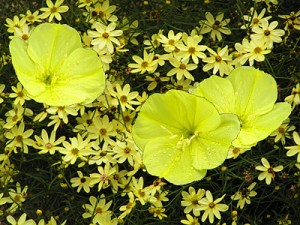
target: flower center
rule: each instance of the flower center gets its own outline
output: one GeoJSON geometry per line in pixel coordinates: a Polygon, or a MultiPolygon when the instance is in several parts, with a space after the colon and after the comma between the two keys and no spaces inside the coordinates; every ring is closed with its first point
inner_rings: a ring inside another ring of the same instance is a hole
{"type": "Polygon", "coordinates": [[[76,148],[73,148],[71,151],[72,155],[73,155],[77,156],[79,152],[80,151],[76,148]]]}
{"type": "Polygon", "coordinates": [[[216,20],[214,24],[212,26],[213,29],[216,30],[220,28],[220,21],[216,20]]]}
{"type": "Polygon", "coordinates": [[[190,54],[194,54],[195,52],[195,48],[194,47],[190,47],[188,51],[190,54]]]}
{"type": "Polygon", "coordinates": [[[216,203],[213,202],[209,203],[209,207],[212,208],[216,207],[215,206],[215,204],[216,203]]]}
{"type": "Polygon", "coordinates": [[[106,38],[106,40],[109,36],[110,35],[106,32],[105,31],[102,35],[102,37],[106,38]]]}
{"type": "Polygon", "coordinates": [[[180,64],[179,68],[183,70],[187,69],[186,68],[186,65],[184,64],[180,64]]]}
{"type": "Polygon", "coordinates": [[[50,9],[51,13],[56,13],[57,12],[57,8],[55,7],[53,7],[50,9]]]}
{"type": "Polygon", "coordinates": [[[127,96],[123,95],[120,97],[120,101],[124,103],[128,102],[127,101],[127,96]]]}
{"type": "Polygon", "coordinates": [[[269,36],[271,32],[269,30],[265,30],[264,33],[265,36],[269,36]]]}
{"type": "Polygon", "coordinates": [[[260,53],[262,49],[260,47],[256,47],[254,50],[255,55],[256,54],[259,54],[260,53]]]}
{"type": "Polygon", "coordinates": [[[222,61],[222,57],[218,55],[215,57],[216,61],[217,62],[221,62],[222,61]]]}
{"type": "Polygon", "coordinates": [[[253,24],[258,24],[259,23],[259,19],[258,18],[254,18],[253,20],[253,24]]]}
{"type": "Polygon", "coordinates": [[[148,62],[147,61],[143,61],[141,65],[141,67],[146,68],[148,67],[148,62]]]}

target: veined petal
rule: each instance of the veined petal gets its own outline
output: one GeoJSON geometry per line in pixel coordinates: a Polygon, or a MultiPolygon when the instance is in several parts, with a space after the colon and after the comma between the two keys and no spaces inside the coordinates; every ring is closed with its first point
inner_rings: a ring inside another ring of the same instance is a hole
{"type": "Polygon", "coordinates": [[[285,102],[280,103],[276,103],[271,111],[265,114],[261,115],[256,115],[250,116],[245,120],[242,123],[241,127],[241,131],[237,139],[233,143],[233,145],[238,147],[241,146],[254,146],[257,142],[262,140],[269,136],[273,131],[279,127],[286,118],[290,115],[291,111],[291,106],[285,102]]]}
{"type": "Polygon", "coordinates": [[[76,30],[71,27],[66,25],[45,23],[36,27],[33,31],[28,41],[28,53],[32,60],[39,65],[44,68],[45,72],[55,72],[60,66],[67,57],[69,55],[77,48],[82,48],[81,40],[80,36],[76,30]]]}
{"type": "Polygon", "coordinates": [[[230,114],[221,114],[221,122],[219,127],[212,131],[199,134],[197,138],[193,139],[191,144],[189,147],[193,157],[193,166],[198,169],[212,169],[222,164],[226,159],[228,154],[229,148],[231,145],[233,140],[238,136],[240,129],[240,124],[237,116],[230,114]]]}
{"type": "Polygon", "coordinates": [[[44,87],[43,83],[39,80],[40,75],[41,77],[41,72],[39,66],[34,63],[32,59],[28,56],[26,43],[22,40],[18,38],[13,38],[15,39],[12,39],[9,46],[12,57],[12,60],[14,68],[19,80],[22,84],[24,88],[28,91],[29,95],[35,95],[40,93],[44,91],[44,87]]]}
{"type": "Polygon", "coordinates": [[[180,149],[176,149],[177,139],[172,140],[165,138],[157,138],[152,140],[145,146],[144,150],[143,161],[145,165],[148,172],[152,175],[162,177],[174,184],[179,185],[190,183],[194,181],[202,179],[206,174],[206,170],[199,170],[195,169],[192,165],[192,156],[189,151],[183,151],[180,149]]]}
{"type": "Polygon", "coordinates": [[[264,114],[268,112],[272,109],[277,98],[277,87],[275,79],[270,75],[252,67],[243,66],[235,69],[229,74],[228,78],[232,84],[235,92],[236,97],[236,107],[235,112],[242,120],[248,116],[253,115],[259,115],[264,114]]]}
{"type": "Polygon", "coordinates": [[[193,94],[203,97],[214,104],[219,113],[230,113],[234,112],[235,104],[235,97],[233,88],[231,82],[228,80],[214,75],[209,78],[202,81],[199,85],[194,91],[193,94]]]}

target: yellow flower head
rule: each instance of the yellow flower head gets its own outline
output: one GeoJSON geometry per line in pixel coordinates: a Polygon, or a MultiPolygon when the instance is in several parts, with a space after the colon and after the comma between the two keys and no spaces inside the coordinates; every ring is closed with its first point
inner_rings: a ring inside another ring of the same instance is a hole
{"type": "Polygon", "coordinates": [[[241,123],[241,130],[237,138],[233,143],[233,146],[245,148],[255,146],[257,142],[262,140],[269,136],[272,132],[280,126],[285,119],[287,119],[291,112],[291,108],[289,104],[285,102],[275,104],[277,97],[277,87],[275,79],[270,75],[252,67],[239,67],[232,71],[227,78],[222,78],[214,75],[200,83],[193,93],[194,94],[205,98],[209,101],[212,102],[219,112],[220,113],[232,113],[238,116],[241,123]]]}
{"type": "Polygon", "coordinates": [[[212,104],[205,99],[179,90],[171,90],[164,94],[152,94],[143,105],[132,129],[133,138],[138,147],[143,151],[143,162],[150,174],[161,177],[177,185],[189,183],[203,178],[206,174],[207,169],[211,169],[215,168],[224,162],[227,156],[228,150],[231,143],[238,135],[240,125],[237,117],[232,114],[226,114],[220,115],[212,104]]]}
{"type": "Polygon", "coordinates": [[[102,67],[101,61],[93,50],[84,49],[82,46],[80,36],[76,30],[67,25],[44,23],[35,28],[27,42],[18,38],[11,39],[10,50],[12,57],[12,62],[19,80],[28,93],[28,96],[36,101],[50,105],[57,106],[69,105],[79,103],[84,104],[92,102],[96,98],[104,91],[105,85],[105,76],[102,67]]]}

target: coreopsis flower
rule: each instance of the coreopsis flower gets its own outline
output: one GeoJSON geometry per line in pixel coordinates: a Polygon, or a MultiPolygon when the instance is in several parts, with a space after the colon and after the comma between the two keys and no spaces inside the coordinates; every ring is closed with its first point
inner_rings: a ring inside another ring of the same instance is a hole
{"type": "Polygon", "coordinates": [[[223,48],[218,48],[217,52],[216,52],[210,48],[207,48],[208,52],[209,50],[210,56],[201,60],[205,63],[206,63],[202,68],[204,72],[206,72],[212,69],[213,69],[213,74],[217,74],[218,71],[221,77],[225,76],[224,75],[224,74],[228,75],[234,68],[233,69],[232,62],[232,57],[228,55],[228,47],[227,45],[223,48]]]}
{"type": "Polygon", "coordinates": [[[7,221],[12,225],[36,225],[35,221],[31,219],[27,220],[26,221],[27,214],[25,213],[23,213],[19,218],[17,221],[13,216],[9,215],[6,218],[7,221]]]}
{"type": "Polygon", "coordinates": [[[135,91],[130,92],[131,88],[129,84],[125,84],[123,88],[122,88],[120,84],[116,84],[116,91],[110,94],[115,97],[111,102],[113,106],[120,106],[122,111],[125,111],[126,108],[133,110],[134,110],[133,105],[138,105],[140,104],[136,99],[138,95],[138,93],[139,92],[135,91]]]}
{"type": "Polygon", "coordinates": [[[235,147],[249,148],[256,145],[258,141],[262,140],[269,136],[272,132],[280,126],[285,119],[287,119],[291,112],[291,108],[289,104],[285,102],[275,103],[277,99],[277,87],[276,80],[270,75],[252,67],[247,67],[243,66],[235,69],[231,72],[227,78],[222,78],[217,76],[213,76],[201,82],[197,88],[192,93],[205,98],[216,106],[219,113],[232,113],[238,116],[241,123],[241,130],[237,138],[231,143],[235,147]]]}
{"type": "Polygon", "coordinates": [[[78,158],[82,160],[82,161],[86,161],[88,156],[95,154],[95,152],[92,148],[91,143],[89,138],[83,139],[83,137],[79,134],[77,134],[77,137],[70,138],[70,142],[66,141],[63,141],[62,143],[64,147],[57,150],[64,155],[62,158],[65,162],[72,164],[76,162],[78,158]]]}
{"type": "Polygon", "coordinates": [[[3,126],[3,128],[10,129],[16,125],[19,122],[23,120],[23,116],[32,116],[33,114],[32,110],[31,110],[27,108],[23,108],[21,105],[17,104],[19,105],[15,105],[14,104],[13,109],[5,113],[6,121],[6,122],[3,126]]]}
{"type": "Polygon", "coordinates": [[[281,218],[277,220],[278,224],[281,225],[291,225],[292,223],[292,222],[289,218],[289,214],[286,214],[284,218],[281,218]]]}
{"type": "Polygon", "coordinates": [[[22,188],[19,182],[17,182],[16,185],[16,189],[10,188],[9,191],[9,199],[10,197],[9,203],[13,203],[12,204],[7,211],[12,213],[16,211],[19,207],[22,207],[22,203],[26,200],[28,187],[29,186],[25,186],[22,190],[22,188]]]}
{"type": "Polygon", "coordinates": [[[168,33],[168,35],[167,36],[163,35],[165,34],[159,33],[159,38],[158,40],[162,45],[163,46],[165,51],[170,53],[174,51],[178,48],[178,46],[181,42],[182,33],[180,32],[179,32],[175,35],[174,31],[172,30],[171,29],[168,33]]]}
{"type": "Polygon", "coordinates": [[[300,10],[297,12],[292,12],[288,15],[278,15],[279,18],[285,19],[284,26],[284,30],[288,32],[288,37],[294,29],[296,30],[300,30],[300,10]]]}
{"type": "Polygon", "coordinates": [[[11,87],[14,92],[15,93],[10,93],[9,96],[11,98],[15,98],[14,103],[15,105],[19,104],[22,105],[24,104],[26,100],[30,100],[30,97],[29,97],[27,92],[23,88],[22,84],[19,82],[18,82],[16,87],[14,86],[11,87]]]}
{"type": "Polygon", "coordinates": [[[89,199],[90,204],[83,204],[82,207],[83,207],[85,211],[82,215],[83,218],[88,218],[92,217],[92,222],[95,223],[99,223],[101,217],[105,216],[106,215],[110,215],[113,213],[109,209],[112,204],[112,200],[108,202],[106,202],[106,199],[104,194],[102,194],[96,198],[95,196],[90,196],[89,199]]]}
{"type": "Polygon", "coordinates": [[[88,7],[95,3],[96,2],[98,1],[96,0],[79,0],[77,1],[78,7],[79,8],[88,7]]]}
{"type": "Polygon", "coordinates": [[[7,32],[11,33],[15,33],[15,28],[19,28],[19,29],[23,27],[26,23],[26,18],[22,17],[21,20],[18,16],[14,16],[13,19],[8,18],[7,17],[5,26],[9,28],[8,29],[7,32]]]}
{"type": "Polygon", "coordinates": [[[300,163],[300,138],[298,132],[294,131],[293,134],[293,138],[294,142],[298,145],[293,146],[289,146],[284,148],[288,150],[286,154],[286,155],[290,157],[295,155],[298,154],[297,157],[297,162],[300,163]]]}
{"type": "Polygon", "coordinates": [[[161,45],[160,40],[160,36],[163,32],[163,30],[159,30],[158,33],[152,34],[151,39],[152,40],[144,40],[143,44],[145,45],[144,49],[151,51],[153,51],[161,45]]]}
{"type": "Polygon", "coordinates": [[[265,180],[268,185],[275,179],[275,173],[278,172],[282,171],[284,167],[281,165],[274,167],[272,167],[267,159],[263,157],[261,160],[262,165],[256,166],[255,169],[263,172],[258,175],[258,180],[263,181],[261,180],[265,180]]]}
{"type": "Polygon", "coordinates": [[[160,83],[169,81],[171,79],[168,77],[161,77],[159,72],[155,72],[157,73],[152,74],[152,76],[148,75],[149,76],[146,76],[145,80],[149,82],[150,82],[147,87],[147,90],[150,91],[154,90],[157,86],[160,83]]]}
{"type": "Polygon", "coordinates": [[[292,95],[287,96],[284,100],[284,101],[289,103],[290,104],[291,104],[293,109],[298,105],[300,104],[300,83],[297,83],[295,88],[294,86],[292,89],[291,94],[292,95]]]}
{"type": "Polygon", "coordinates": [[[114,158],[118,160],[116,161],[119,163],[124,163],[126,160],[132,166],[134,165],[134,161],[137,154],[138,154],[138,150],[133,141],[129,140],[125,141],[127,142],[117,141],[115,147],[114,145],[113,152],[115,153],[114,158]]]}
{"type": "Polygon", "coordinates": [[[53,4],[52,0],[46,0],[47,7],[44,7],[39,10],[44,12],[40,15],[41,20],[42,19],[48,18],[48,21],[51,22],[54,18],[58,20],[59,21],[61,21],[62,18],[60,14],[63,13],[67,12],[69,9],[69,7],[64,5],[62,5],[64,1],[65,0],[55,0],[57,1],[53,4]]]}
{"type": "Polygon", "coordinates": [[[223,21],[224,15],[224,13],[221,13],[216,16],[216,19],[210,12],[206,12],[205,14],[206,20],[203,20],[199,21],[199,22],[201,26],[199,29],[199,33],[202,34],[209,33],[210,31],[210,36],[214,42],[216,39],[219,41],[223,40],[222,39],[222,34],[229,35],[231,34],[231,30],[227,27],[225,27],[229,24],[230,20],[231,19],[224,19],[223,21]]]}
{"type": "Polygon", "coordinates": [[[29,10],[27,10],[25,15],[21,14],[21,16],[26,18],[26,21],[30,24],[34,24],[36,22],[41,22],[41,19],[39,14],[39,10],[37,10],[34,12],[33,13],[29,10]]]}
{"type": "Polygon", "coordinates": [[[203,189],[198,189],[196,193],[196,190],[193,188],[195,187],[190,186],[188,190],[188,192],[184,191],[181,192],[182,196],[181,206],[185,207],[184,209],[184,213],[187,214],[191,212],[192,211],[194,216],[200,216],[200,212],[201,211],[197,210],[200,205],[199,204],[199,200],[200,200],[204,197],[205,193],[205,190],[203,189]]]}
{"type": "Polygon", "coordinates": [[[244,148],[231,146],[229,149],[228,153],[227,158],[228,159],[232,158],[235,159],[240,155],[251,149],[252,148],[244,148]]]}
{"type": "Polygon", "coordinates": [[[200,205],[197,210],[204,211],[203,216],[202,214],[201,221],[204,222],[208,218],[210,223],[213,223],[214,221],[214,217],[215,217],[220,220],[221,219],[221,215],[220,212],[224,212],[228,210],[229,209],[228,205],[224,204],[219,204],[219,202],[221,202],[225,196],[225,194],[221,197],[214,200],[212,195],[210,191],[208,189],[205,194],[205,198],[200,199],[199,202],[200,205]]]}
{"type": "Polygon", "coordinates": [[[108,24],[107,26],[100,22],[95,22],[92,26],[92,28],[96,29],[96,31],[88,30],[88,35],[94,39],[91,42],[92,45],[96,46],[100,49],[107,49],[109,53],[113,53],[114,51],[114,47],[113,43],[118,46],[121,44],[117,38],[123,34],[123,30],[115,30],[116,28],[116,23],[113,22],[108,24]]]}
{"type": "Polygon", "coordinates": [[[138,73],[143,74],[146,72],[151,73],[149,74],[154,73],[157,68],[158,64],[158,61],[154,59],[154,52],[150,52],[149,55],[146,50],[145,51],[144,49],[143,58],[140,57],[136,55],[133,55],[132,58],[135,62],[136,63],[131,63],[127,66],[133,70],[129,71],[132,73],[138,73]]]}
{"type": "Polygon", "coordinates": [[[270,136],[275,136],[274,141],[275,143],[281,141],[282,145],[285,145],[285,142],[286,138],[291,138],[291,135],[288,133],[296,129],[296,127],[292,125],[293,126],[289,126],[290,119],[289,118],[284,121],[283,122],[278,129],[277,129],[270,134],[270,136]]]}
{"type": "Polygon", "coordinates": [[[167,210],[162,206],[151,205],[148,209],[149,213],[153,214],[154,217],[158,217],[161,221],[164,217],[168,217],[167,216],[164,212],[167,210]]]}
{"type": "MultiPolygon", "coordinates": [[[[265,55],[271,53],[271,51],[272,50],[268,49],[267,43],[263,40],[262,39],[258,40],[251,40],[249,41],[248,39],[244,38],[242,42],[242,44],[238,43],[235,44],[235,49],[239,48],[239,44],[243,50],[243,55],[238,59],[234,61],[238,61],[242,66],[248,59],[250,67],[251,66],[253,66],[254,62],[254,61],[261,62],[265,60],[265,55]]],[[[233,62],[234,65],[237,62],[233,62]]]]}
{"type": "Polygon", "coordinates": [[[202,59],[206,58],[206,55],[202,52],[205,51],[207,48],[207,46],[203,45],[199,45],[203,37],[201,36],[203,35],[197,36],[199,35],[196,35],[192,36],[188,36],[185,41],[184,39],[182,44],[177,47],[181,50],[176,55],[179,59],[180,57],[183,61],[190,58],[191,57],[194,63],[197,64],[199,63],[199,58],[202,59]]]}
{"type": "Polygon", "coordinates": [[[108,145],[109,144],[113,144],[116,142],[112,139],[117,135],[117,133],[113,124],[109,119],[110,118],[106,115],[105,115],[102,117],[98,116],[95,116],[92,121],[92,123],[87,129],[88,133],[88,137],[92,139],[99,139],[100,142],[104,141],[104,147],[108,145]]]}
{"type": "Polygon", "coordinates": [[[38,154],[44,154],[48,153],[52,155],[57,151],[61,150],[62,148],[63,147],[59,146],[64,140],[65,142],[65,136],[62,136],[57,139],[56,138],[56,131],[57,130],[53,129],[50,135],[50,137],[45,129],[43,129],[40,136],[36,135],[34,136],[36,141],[33,145],[34,148],[38,150],[39,150],[38,154]]]}
{"type": "MultiPolygon", "coordinates": [[[[110,5],[110,4],[109,0],[105,0],[100,2],[96,0],[91,0],[95,3],[94,7],[88,6],[86,9],[88,13],[84,12],[83,15],[87,17],[87,21],[91,23],[95,23],[93,22],[97,21],[101,22],[102,21],[108,22],[107,21],[111,22],[115,22],[119,19],[118,18],[117,16],[112,14],[116,9],[116,6],[114,5],[110,5]]],[[[87,2],[87,0],[82,0],[85,1],[87,2]]]]}
{"type": "Polygon", "coordinates": [[[17,75],[20,82],[24,87],[28,94],[26,94],[37,102],[46,103],[47,105],[60,106],[69,105],[79,103],[86,104],[91,102],[103,92],[105,85],[105,76],[102,67],[101,61],[93,50],[83,48],[81,42],[80,36],[76,30],[66,25],[45,23],[36,27],[31,34],[27,42],[17,38],[13,38],[10,43],[10,50],[12,57],[12,62],[17,75]]]}
{"type": "Polygon", "coordinates": [[[278,26],[278,22],[276,21],[274,21],[269,24],[269,22],[265,20],[263,20],[262,22],[261,20],[261,25],[258,27],[253,27],[252,30],[253,34],[249,35],[252,40],[261,40],[265,42],[267,46],[267,48],[271,49],[273,46],[273,42],[278,43],[282,42],[282,38],[281,38],[285,33],[285,31],[281,29],[274,29],[278,26]]]}
{"type": "Polygon", "coordinates": [[[256,2],[255,3],[263,2],[267,5],[268,9],[268,13],[269,12],[273,11],[271,9],[272,6],[277,5],[278,5],[278,0],[252,0],[256,2]]]}
{"type": "Polygon", "coordinates": [[[135,196],[136,196],[136,200],[137,200],[143,205],[147,204],[146,203],[149,199],[149,193],[146,193],[144,189],[144,181],[143,177],[141,177],[138,179],[134,177],[133,176],[130,185],[131,188],[130,188],[135,196]]]}
{"type": "Polygon", "coordinates": [[[261,22],[261,21],[265,20],[268,21],[273,16],[268,16],[264,17],[266,10],[266,8],[263,8],[261,12],[258,14],[256,10],[252,7],[250,9],[249,15],[244,15],[243,18],[246,22],[247,23],[241,26],[241,29],[247,29],[260,26],[261,22]]]}
{"type": "Polygon", "coordinates": [[[120,207],[120,211],[123,213],[118,217],[118,219],[122,219],[124,218],[131,213],[131,212],[135,206],[136,204],[136,200],[133,193],[131,192],[128,193],[129,200],[127,204],[120,207]]]}
{"type": "Polygon", "coordinates": [[[24,40],[25,41],[29,39],[31,32],[30,28],[29,28],[28,24],[26,24],[21,28],[15,28],[15,36],[9,38],[18,37],[24,40]]]}
{"type": "Polygon", "coordinates": [[[244,188],[242,189],[237,192],[233,195],[231,197],[232,200],[238,200],[237,207],[238,208],[243,209],[246,203],[247,204],[251,204],[251,197],[255,197],[257,194],[257,192],[252,189],[256,186],[256,181],[249,186],[250,187],[244,188]]]}
{"type": "Polygon", "coordinates": [[[153,175],[161,177],[177,185],[189,183],[193,181],[202,179],[205,175],[207,170],[217,167],[226,159],[229,147],[239,132],[239,122],[234,114],[224,114],[220,115],[212,104],[206,100],[179,90],[171,90],[164,94],[152,94],[143,105],[135,122],[132,128],[132,133],[133,139],[138,147],[143,151],[143,162],[148,172],[153,175]],[[197,117],[195,117],[195,112],[197,112],[197,117]]]}
{"type": "Polygon", "coordinates": [[[24,153],[28,153],[28,146],[32,146],[34,142],[30,137],[33,133],[33,129],[31,129],[25,130],[25,126],[24,122],[21,122],[18,127],[17,124],[5,133],[5,137],[8,139],[6,147],[13,148],[15,152],[16,152],[21,149],[24,153]]]}
{"type": "Polygon", "coordinates": [[[91,179],[90,184],[92,186],[96,184],[98,184],[98,191],[102,190],[100,189],[104,189],[108,188],[111,182],[112,179],[113,181],[113,177],[116,172],[116,168],[115,167],[110,165],[110,163],[106,163],[104,167],[100,166],[98,166],[98,173],[94,173],[90,174],[91,179]]]}
{"type": "Polygon", "coordinates": [[[82,172],[81,171],[77,171],[78,177],[75,177],[71,178],[70,183],[71,181],[71,186],[73,187],[77,187],[77,192],[81,192],[80,191],[83,187],[83,190],[87,193],[91,192],[90,191],[90,184],[91,178],[87,176],[84,176],[82,172]]]}
{"type": "Polygon", "coordinates": [[[68,124],[69,120],[68,117],[69,115],[76,116],[77,116],[78,112],[78,107],[75,105],[68,105],[66,106],[52,106],[47,108],[46,111],[48,113],[53,115],[57,115],[65,124],[68,124]]]}
{"type": "Polygon", "coordinates": [[[189,214],[186,214],[186,220],[184,220],[184,219],[180,221],[182,224],[189,225],[200,225],[199,220],[198,222],[198,217],[194,217],[189,214]]]}
{"type": "Polygon", "coordinates": [[[198,67],[197,66],[196,64],[188,64],[189,58],[187,58],[184,60],[178,60],[178,59],[174,57],[169,59],[170,64],[174,67],[167,73],[167,77],[168,76],[176,75],[176,79],[179,80],[180,80],[184,77],[193,81],[194,79],[193,75],[188,71],[194,70],[198,67]]]}

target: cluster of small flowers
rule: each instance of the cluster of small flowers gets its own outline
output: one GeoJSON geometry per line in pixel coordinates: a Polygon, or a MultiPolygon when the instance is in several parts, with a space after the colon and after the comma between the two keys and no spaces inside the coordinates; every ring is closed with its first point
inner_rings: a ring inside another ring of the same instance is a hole
{"type": "MultiPolygon", "coordinates": [[[[118,79],[111,74],[108,78],[105,92],[94,102],[88,105],[76,105],[56,107],[46,105],[39,111],[35,111],[27,104],[30,100],[21,84],[11,87],[11,92],[4,84],[0,85],[0,103],[11,104],[11,109],[6,112],[4,120],[0,120],[0,139],[5,145],[4,151],[0,153],[0,189],[14,182],[14,177],[18,172],[10,159],[13,154],[37,152],[41,155],[45,154],[62,156],[59,162],[64,168],[75,167],[78,175],[69,179],[72,187],[78,192],[90,193],[93,188],[100,194],[89,196],[88,202],[81,204],[84,211],[82,218],[91,219],[92,224],[108,224],[115,225],[122,221],[132,212],[137,202],[142,205],[147,205],[149,213],[160,219],[167,217],[165,207],[169,192],[163,187],[167,184],[161,179],[156,179],[151,185],[146,185],[143,177],[138,177],[138,172],[143,168],[141,152],[133,142],[131,134],[131,126],[139,110],[148,97],[148,92],[139,93],[123,78],[118,79]],[[119,207],[119,214],[111,211],[113,201],[103,193],[104,188],[113,193],[120,192],[127,202],[119,207]],[[89,174],[84,169],[92,164],[97,169],[89,174]],[[62,130],[68,130],[72,135],[60,135],[62,130]]],[[[207,44],[201,44],[204,40],[205,35],[209,33],[210,43],[223,41],[222,35],[231,35],[231,30],[226,26],[231,22],[221,13],[214,17],[209,11],[205,15],[206,20],[199,21],[200,26],[193,29],[190,34],[171,30],[166,34],[161,30],[144,41],[143,58],[135,54],[132,58],[135,63],[128,63],[129,72],[143,75],[148,83],[147,89],[149,92],[155,90],[160,83],[172,84],[172,88],[188,90],[192,87],[192,81],[200,80],[192,74],[200,65],[200,59],[204,65],[201,69],[205,72],[212,70],[212,74],[228,75],[234,68],[247,63],[253,65],[254,61],[261,62],[265,60],[265,55],[271,53],[275,43],[281,43],[286,30],[288,37],[294,29],[300,30],[300,12],[278,16],[284,20],[284,30],[278,28],[278,21],[269,22],[271,16],[265,16],[266,8],[259,13],[253,7],[244,18],[245,23],[242,28],[248,30],[248,36],[243,39],[241,43],[234,43],[235,51],[230,52],[230,46],[214,49],[207,44]]],[[[78,5],[91,28],[81,35],[85,47],[95,50],[103,62],[104,71],[108,72],[116,54],[127,51],[124,47],[129,43],[137,45],[137,21],[129,23],[125,17],[121,22],[115,14],[116,6],[110,5],[109,0],[97,1],[78,0],[78,5]]],[[[196,191],[193,187],[189,187],[188,192],[182,191],[182,206],[187,219],[180,220],[182,224],[199,224],[198,218],[203,210],[201,221],[214,222],[215,218],[221,220],[221,213],[229,209],[227,204],[219,204],[226,196],[214,199],[210,190],[200,189],[196,191]]],[[[54,2],[46,0],[47,7],[33,12],[27,10],[26,14],[18,16],[6,20],[7,31],[13,35],[27,40],[35,25],[46,19],[50,22],[63,19],[60,14],[67,12],[69,8],[60,0],[54,2]]],[[[0,206],[4,206],[5,212],[0,210],[0,215],[7,213],[12,214],[21,208],[27,197],[27,191],[29,187],[16,183],[16,189],[10,188],[7,193],[0,193],[0,206]]],[[[286,156],[291,157],[297,155],[297,165],[300,170],[300,138],[294,127],[287,121],[270,136],[275,136],[275,142],[280,141],[285,146],[285,138],[293,138],[296,145],[287,147],[286,156]]],[[[266,158],[261,158],[262,165],[257,165],[256,170],[261,171],[257,179],[269,185],[275,178],[275,173],[284,170],[282,165],[272,167],[266,158]]],[[[257,183],[253,182],[247,187],[243,187],[231,196],[231,200],[238,201],[237,208],[243,209],[257,193],[253,190],[257,183]]],[[[17,220],[11,215],[7,216],[7,221],[11,224],[37,224],[32,220],[26,218],[26,214],[22,214],[17,220]]],[[[285,100],[295,107],[299,104],[299,83],[285,100]]],[[[228,158],[236,158],[249,149],[231,148],[228,158]]],[[[50,224],[57,224],[56,219],[52,216],[47,224],[42,218],[37,225],[50,224]]],[[[237,224],[237,211],[232,211],[232,224],[237,224]]]]}

